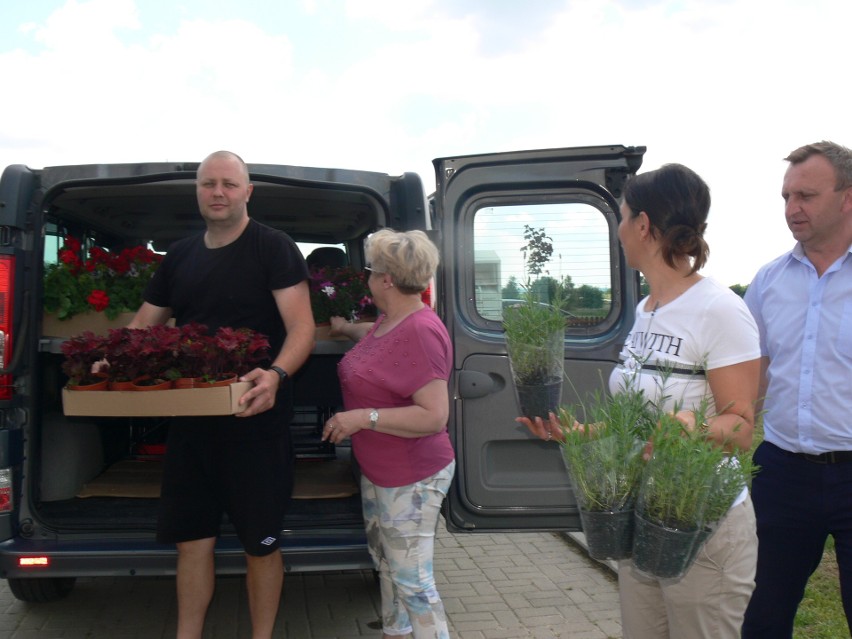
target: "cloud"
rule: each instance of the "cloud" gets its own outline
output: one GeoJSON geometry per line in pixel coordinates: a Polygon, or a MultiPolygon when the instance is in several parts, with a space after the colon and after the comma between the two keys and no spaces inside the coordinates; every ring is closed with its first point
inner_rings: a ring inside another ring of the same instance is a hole
{"type": "Polygon", "coordinates": [[[236,144],[252,127],[281,113],[282,97],[293,74],[291,48],[286,37],[267,33],[260,26],[239,20],[214,21],[185,20],[173,34],[152,34],[139,43],[124,44],[119,34],[122,29],[139,25],[133,1],[94,0],[83,4],[72,0],[50,16],[45,25],[32,32],[40,48],[29,54],[19,50],[0,54],[0,67],[11,69],[10,86],[27,87],[30,99],[11,103],[3,124],[6,137],[15,139],[10,123],[26,123],[27,137],[43,140],[34,151],[43,152],[45,146],[54,150],[39,163],[125,161],[161,159],[190,148],[189,158],[200,155],[195,145],[207,148],[223,136],[236,144]]]}
{"type": "Polygon", "coordinates": [[[123,47],[115,32],[121,29],[137,30],[141,27],[135,3],[131,0],[91,0],[87,2],[69,1],[50,15],[43,26],[34,29],[34,40],[49,50],[62,52],[72,56],[80,55],[84,56],[105,54],[123,47]]]}
{"type": "Polygon", "coordinates": [[[158,0],[69,0],[36,20],[34,10],[21,8],[1,21],[0,32],[15,31],[0,48],[0,69],[14,99],[6,98],[0,126],[0,165],[197,160],[216,148],[233,148],[249,161],[421,173],[428,190],[433,186],[432,158],[497,151],[620,143],[648,146],[645,170],[673,160],[693,167],[710,183],[714,199],[708,233],[711,249],[710,271],[725,282],[748,281],[758,265],[788,247],[790,239],[782,220],[778,190],[785,166],[781,159],[797,145],[824,138],[852,144],[852,135],[840,69],[847,56],[845,26],[852,18],[852,4],[823,0],[801,3],[791,0],[618,0],[543,2],[416,0],[305,0],[287,5],[249,0],[235,4],[184,0],[178,6],[158,0]]]}

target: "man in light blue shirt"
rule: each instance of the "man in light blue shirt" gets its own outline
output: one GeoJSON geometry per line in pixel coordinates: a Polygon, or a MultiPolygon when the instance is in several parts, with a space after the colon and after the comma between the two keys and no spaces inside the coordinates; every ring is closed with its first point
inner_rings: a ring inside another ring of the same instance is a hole
{"type": "Polygon", "coordinates": [[[852,150],[828,141],[803,146],[790,154],[782,189],[787,224],[798,244],[791,251],[762,267],[747,290],[745,299],[761,331],[762,376],[759,397],[765,398],[764,439],[753,458],[760,467],[752,488],[759,542],[756,587],[747,611],[743,631],[743,639],[792,637],[793,621],[809,577],[819,565],[828,534],[834,536],[847,624],[852,620],[852,254],[852,150]]]}

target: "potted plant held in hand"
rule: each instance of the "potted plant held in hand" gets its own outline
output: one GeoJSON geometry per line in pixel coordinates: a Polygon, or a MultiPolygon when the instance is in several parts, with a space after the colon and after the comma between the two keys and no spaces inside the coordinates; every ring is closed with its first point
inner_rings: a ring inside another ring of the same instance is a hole
{"type": "MultiPolygon", "coordinates": [[[[538,416],[546,419],[550,410],[555,412],[561,400],[564,366],[564,336],[566,321],[558,294],[555,299],[547,300],[540,299],[532,280],[528,277],[526,290],[522,302],[504,309],[502,322],[505,333],[510,368],[521,414],[530,418],[538,416]]],[[[553,251],[552,243],[542,229],[536,230],[526,225],[524,236],[528,243],[521,248],[525,255],[528,275],[541,275],[553,251]]]]}
{"type": "Polygon", "coordinates": [[[310,293],[311,305],[317,330],[317,339],[336,339],[329,336],[330,318],[336,316],[342,317],[352,322],[375,319],[377,311],[372,299],[364,272],[349,266],[342,267],[314,267],[310,269],[310,293]]]}
{"type": "MultiPolygon", "coordinates": [[[[632,562],[637,570],[658,578],[679,579],[688,571],[701,547],[712,533],[714,525],[725,515],[739,493],[750,483],[753,467],[746,453],[730,453],[706,436],[702,429],[689,430],[671,414],[660,415],[659,424],[653,438],[653,453],[644,470],[636,505],[636,525],[632,562]]],[[[702,410],[696,410],[696,423],[703,423],[702,410]]]]}
{"type": "Polygon", "coordinates": [[[612,395],[596,395],[590,404],[584,408],[586,423],[578,426],[573,409],[565,407],[559,409],[559,417],[564,436],[562,447],[563,457],[580,514],[590,556],[595,559],[625,559],[631,556],[634,524],[634,508],[643,466],[642,450],[656,422],[654,410],[641,391],[630,390],[612,395]]]}
{"type": "Polygon", "coordinates": [[[190,323],[181,327],[155,325],[140,329],[122,328],[109,330],[105,338],[88,331],[64,341],[61,349],[66,356],[62,366],[72,385],[93,381],[91,372],[96,364],[103,364],[102,369],[111,390],[135,390],[134,385],[168,387],[173,381],[186,377],[193,378],[193,383],[179,386],[183,388],[199,387],[226,380],[228,384],[269,360],[269,342],[266,336],[248,328],[221,327],[211,336],[205,325],[190,323]]]}

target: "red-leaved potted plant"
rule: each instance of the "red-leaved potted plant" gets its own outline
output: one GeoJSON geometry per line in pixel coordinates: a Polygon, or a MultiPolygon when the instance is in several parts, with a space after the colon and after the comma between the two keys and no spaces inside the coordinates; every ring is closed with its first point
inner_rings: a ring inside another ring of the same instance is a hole
{"type": "Polygon", "coordinates": [[[196,322],[191,322],[178,328],[180,334],[176,350],[175,365],[170,376],[173,378],[175,388],[193,388],[198,381],[209,371],[210,337],[207,334],[207,326],[196,322]]]}
{"type": "Polygon", "coordinates": [[[180,376],[178,372],[178,352],[181,335],[181,330],[176,327],[165,325],[154,325],[134,335],[135,341],[134,346],[145,372],[142,376],[134,380],[134,386],[146,389],[150,388],[165,389],[170,388],[174,379],[180,376]]]}
{"type": "Polygon", "coordinates": [[[228,327],[220,327],[209,341],[208,358],[205,364],[204,382],[215,382],[234,377],[238,377],[250,371],[268,358],[269,341],[266,336],[246,328],[235,329],[228,327]]]}
{"type": "Polygon", "coordinates": [[[91,381],[93,368],[100,368],[109,381],[111,390],[132,390],[134,381],[146,378],[142,385],[150,385],[182,378],[196,378],[199,382],[182,386],[191,387],[220,380],[229,376],[232,381],[268,360],[269,341],[266,336],[247,328],[221,327],[211,336],[206,327],[196,322],[180,327],[157,325],[142,329],[110,329],[106,338],[87,331],[64,342],[62,348],[67,357],[62,367],[75,386],[80,380],[91,381]]]}
{"type": "Polygon", "coordinates": [[[93,373],[96,363],[104,359],[106,352],[106,340],[101,336],[96,335],[90,331],[86,331],[63,342],[60,349],[65,357],[61,367],[63,372],[68,378],[68,388],[78,389],[82,387],[97,385],[102,389],[106,386],[106,378],[103,374],[93,373]]]}
{"type": "Polygon", "coordinates": [[[119,329],[109,329],[105,342],[105,362],[102,368],[109,380],[111,390],[131,390],[133,380],[138,378],[147,373],[143,360],[139,357],[139,352],[146,329],[117,328],[119,329]]]}

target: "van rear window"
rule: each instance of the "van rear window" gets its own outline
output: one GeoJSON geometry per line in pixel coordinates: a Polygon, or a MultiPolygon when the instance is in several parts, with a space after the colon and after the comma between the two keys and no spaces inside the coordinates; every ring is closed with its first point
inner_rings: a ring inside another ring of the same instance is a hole
{"type": "Polygon", "coordinates": [[[613,265],[616,261],[611,227],[605,213],[594,200],[558,203],[538,203],[489,206],[477,209],[474,219],[474,250],[475,256],[474,283],[476,310],[483,319],[501,321],[504,308],[522,302],[530,290],[540,304],[558,304],[566,319],[566,328],[592,326],[604,322],[612,308],[613,265]],[[534,236],[549,249],[550,256],[539,273],[530,272],[528,266],[529,238],[534,236]]]}

